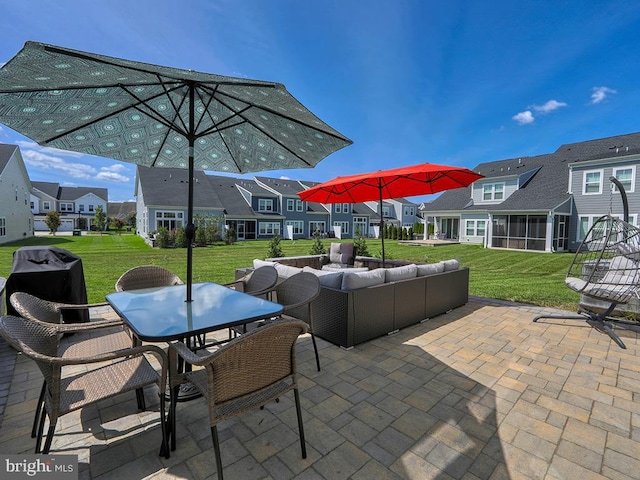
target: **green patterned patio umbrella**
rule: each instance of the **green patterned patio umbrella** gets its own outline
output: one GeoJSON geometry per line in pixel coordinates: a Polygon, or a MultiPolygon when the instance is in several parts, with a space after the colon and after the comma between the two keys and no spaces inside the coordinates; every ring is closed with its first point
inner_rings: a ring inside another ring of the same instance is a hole
{"type": "MultiPolygon", "coordinates": [[[[46,146],[106,157],[150,167],[189,168],[189,179],[194,179],[194,170],[243,173],[271,170],[312,167],[327,156],[353,142],[317,118],[293,97],[282,84],[216,75],[137,62],[28,41],[21,51],[0,69],[0,123],[46,146]]],[[[187,235],[192,240],[194,235],[193,216],[193,181],[189,181],[187,235]]],[[[191,301],[192,258],[191,240],[187,255],[187,301],[191,301]]]]}

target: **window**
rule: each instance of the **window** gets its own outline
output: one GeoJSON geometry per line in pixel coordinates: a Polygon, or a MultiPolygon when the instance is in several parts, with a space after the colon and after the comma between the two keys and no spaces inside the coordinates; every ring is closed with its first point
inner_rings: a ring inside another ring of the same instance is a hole
{"type": "MultiPolygon", "coordinates": [[[[634,192],[635,188],[635,166],[630,166],[632,167],[616,168],[613,169],[613,175],[617,180],[621,182],[626,192],[630,193],[634,192]]],[[[614,191],[618,190],[614,183],[614,191]]]]}
{"type": "Polygon", "coordinates": [[[601,169],[596,171],[585,171],[583,175],[583,195],[598,194],[602,194],[602,181],[603,173],[601,169]]]}
{"type": "MultiPolygon", "coordinates": [[[[582,242],[593,225],[602,215],[584,215],[579,217],[577,233],[577,241],[582,242]]],[[[628,222],[636,227],[637,225],[638,214],[630,214],[628,222]]],[[[624,214],[612,214],[612,216],[618,218],[622,219],[624,214]]],[[[597,234],[593,233],[599,238],[606,232],[598,232],[597,234]]]]}
{"type": "Polygon", "coordinates": [[[413,206],[405,206],[404,213],[405,216],[413,216],[415,215],[415,211],[413,206]]]}
{"type": "Polygon", "coordinates": [[[33,210],[35,209],[35,204],[32,200],[30,203],[30,209],[33,210]]]}
{"type": "Polygon", "coordinates": [[[338,221],[334,221],[332,225],[341,227],[341,234],[348,234],[349,232],[349,222],[338,221]]]}
{"type": "Polygon", "coordinates": [[[258,211],[263,212],[273,212],[273,199],[258,199],[258,211]]]}
{"type": "Polygon", "coordinates": [[[161,227],[166,227],[170,232],[180,226],[184,226],[183,217],[183,212],[173,211],[156,211],[156,230],[161,227]]]}
{"type": "Polygon", "coordinates": [[[383,206],[382,208],[383,216],[386,217],[390,217],[390,207],[388,206],[383,206]]]}
{"type": "Polygon", "coordinates": [[[288,226],[292,226],[293,228],[293,234],[300,234],[300,235],[304,233],[304,222],[300,220],[289,220],[291,221],[286,221],[286,225],[288,226]]]}
{"type": "Polygon", "coordinates": [[[353,230],[354,234],[358,235],[358,234],[364,237],[368,237],[368,221],[367,217],[355,216],[353,219],[353,230]]]}
{"type": "Polygon", "coordinates": [[[336,205],[335,203],[334,209],[335,213],[342,213],[342,204],[338,203],[336,205]]]}
{"type": "Polygon", "coordinates": [[[84,212],[85,208],[84,209],[85,205],[84,204],[80,204],[78,209],[80,213],[81,212],[84,212]]]}
{"type": "Polygon", "coordinates": [[[295,205],[295,199],[287,199],[287,211],[294,211],[295,205]]]}
{"type": "Polygon", "coordinates": [[[0,217],[0,237],[3,237],[7,235],[6,226],[6,218],[4,217],[0,217]]]}
{"type": "Polygon", "coordinates": [[[259,235],[280,235],[280,223],[276,222],[259,222],[259,235]]]}
{"type": "Polygon", "coordinates": [[[88,207],[89,212],[94,212],[94,205],[90,204],[88,207]]]}
{"type": "Polygon", "coordinates": [[[346,203],[343,203],[343,213],[347,214],[352,212],[351,211],[350,204],[346,203]]]}
{"type": "Polygon", "coordinates": [[[312,234],[317,231],[321,233],[321,234],[325,233],[325,222],[321,221],[312,221],[310,222],[309,223],[309,230],[310,234],[312,234]]]}
{"type": "Polygon", "coordinates": [[[50,210],[50,202],[48,201],[43,201],[43,210],[50,210]]]}
{"type": "Polygon", "coordinates": [[[73,203],[60,203],[60,211],[63,212],[73,212],[73,203]]]}
{"type": "Polygon", "coordinates": [[[483,193],[483,201],[499,201],[504,199],[504,193],[505,183],[488,183],[482,185],[483,193]]]}
{"type": "Polygon", "coordinates": [[[484,237],[486,230],[486,220],[466,220],[466,236],[480,236],[484,237]]]}
{"type": "Polygon", "coordinates": [[[304,210],[304,202],[301,200],[296,200],[296,211],[301,212],[305,211],[304,210]]]}

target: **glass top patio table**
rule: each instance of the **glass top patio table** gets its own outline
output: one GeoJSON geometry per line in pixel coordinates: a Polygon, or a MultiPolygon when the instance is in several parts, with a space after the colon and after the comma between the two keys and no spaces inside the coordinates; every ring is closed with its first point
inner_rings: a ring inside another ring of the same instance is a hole
{"type": "Polygon", "coordinates": [[[118,292],[107,295],[106,300],[130,327],[138,338],[143,341],[155,342],[177,340],[248,323],[257,320],[278,316],[284,310],[282,305],[246,294],[215,283],[197,283],[192,286],[192,302],[186,302],[186,285],[179,285],[118,292]]]}

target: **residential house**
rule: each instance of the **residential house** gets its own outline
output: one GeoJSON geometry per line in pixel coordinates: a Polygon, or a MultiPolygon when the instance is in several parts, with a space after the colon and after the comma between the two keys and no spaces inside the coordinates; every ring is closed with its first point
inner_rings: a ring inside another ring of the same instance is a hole
{"type": "Polygon", "coordinates": [[[619,192],[611,192],[609,176],[618,177],[623,183],[629,199],[630,221],[636,225],[640,199],[635,172],[640,160],[640,133],[563,145],[554,153],[531,157],[523,157],[480,164],[473,170],[485,176],[468,187],[445,192],[432,202],[422,205],[422,215],[434,218],[436,235],[442,238],[458,238],[461,243],[478,243],[494,248],[505,248],[552,252],[576,250],[594,220],[607,213],[622,216],[622,204],[619,192]]]}
{"type": "Polygon", "coordinates": [[[17,145],[0,144],[0,244],[11,242],[33,236],[33,217],[30,207],[30,195],[32,186],[19,149],[17,145]]]}
{"type": "Polygon", "coordinates": [[[52,210],[59,211],[61,218],[61,223],[57,231],[87,230],[91,229],[94,222],[96,210],[101,207],[106,216],[108,201],[108,192],[107,188],[89,187],[73,187],[61,186],[57,183],[51,182],[40,182],[34,181],[31,199],[31,209],[34,215],[34,226],[36,231],[48,231],[45,221],[46,214],[52,210]]]}
{"type": "MultiPolygon", "coordinates": [[[[382,211],[385,224],[408,229],[413,227],[417,221],[422,220],[419,216],[418,205],[403,198],[396,199],[386,199],[382,201],[382,211]]],[[[370,224],[379,226],[380,222],[380,201],[370,201],[365,203],[376,213],[370,224]]]]}
{"type": "MultiPolygon", "coordinates": [[[[151,168],[138,166],[135,181],[136,211],[136,228],[138,235],[145,237],[156,232],[161,227],[173,230],[180,226],[185,227],[189,218],[187,210],[188,200],[189,175],[187,169],[151,168]]],[[[197,217],[214,219],[222,218],[224,214],[224,208],[215,189],[211,186],[208,176],[203,172],[197,171],[195,175],[194,194],[194,222],[197,217]]]]}

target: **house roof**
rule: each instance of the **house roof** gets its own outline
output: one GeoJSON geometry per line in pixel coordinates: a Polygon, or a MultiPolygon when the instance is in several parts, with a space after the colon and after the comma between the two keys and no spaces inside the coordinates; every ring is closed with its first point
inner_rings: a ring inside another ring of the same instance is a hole
{"type": "Polygon", "coordinates": [[[256,176],[255,178],[257,182],[261,183],[284,196],[297,196],[298,193],[304,189],[300,182],[296,180],[256,176]]]}
{"type": "MultiPolygon", "coordinates": [[[[137,176],[147,206],[160,206],[184,208],[188,205],[188,188],[189,174],[187,169],[160,168],[153,168],[137,166],[137,176]]],[[[194,175],[196,184],[194,186],[194,208],[207,209],[223,209],[223,205],[215,190],[209,186],[209,180],[204,172],[196,171],[194,175]]]]}
{"type": "Polygon", "coordinates": [[[0,174],[4,169],[13,155],[15,151],[18,147],[16,145],[4,144],[0,144],[0,174]]]}
{"type": "Polygon", "coordinates": [[[53,198],[56,199],[58,198],[58,192],[60,187],[58,183],[50,182],[32,181],[32,186],[36,189],[53,198]]]}
{"type": "Polygon", "coordinates": [[[217,193],[226,214],[232,216],[253,216],[254,212],[238,188],[239,184],[243,188],[251,191],[252,187],[255,183],[249,180],[242,180],[230,177],[212,175],[208,175],[208,181],[211,189],[217,193]]]}
{"type": "Polygon", "coordinates": [[[520,188],[501,203],[489,205],[471,205],[471,187],[456,189],[445,192],[431,202],[424,205],[423,212],[450,211],[471,211],[475,210],[490,211],[531,211],[550,210],[557,207],[569,199],[568,186],[569,164],[582,161],[611,158],[640,153],[640,133],[636,133],[562,145],[553,153],[530,157],[522,157],[479,164],[472,170],[485,176],[480,182],[517,175],[520,181],[520,188]]]}
{"type": "Polygon", "coordinates": [[[91,194],[95,195],[106,202],[108,201],[108,191],[106,188],[84,187],[63,187],[65,186],[59,188],[58,194],[59,192],[58,200],[63,201],[75,201],[81,198],[91,194]]]}
{"type": "Polygon", "coordinates": [[[128,215],[132,213],[136,213],[136,202],[108,202],[107,207],[107,214],[109,217],[125,219],[128,215]]]}

